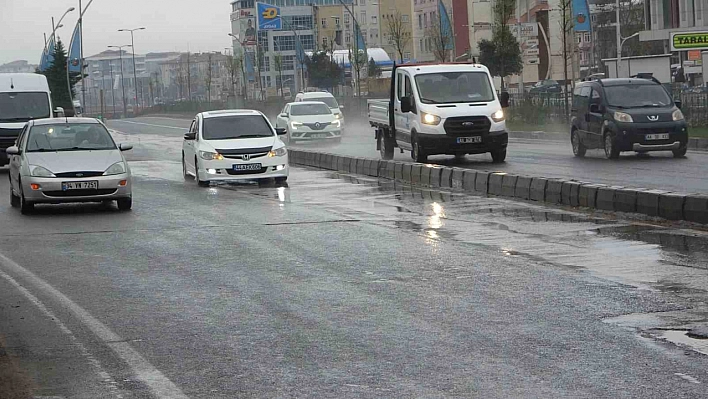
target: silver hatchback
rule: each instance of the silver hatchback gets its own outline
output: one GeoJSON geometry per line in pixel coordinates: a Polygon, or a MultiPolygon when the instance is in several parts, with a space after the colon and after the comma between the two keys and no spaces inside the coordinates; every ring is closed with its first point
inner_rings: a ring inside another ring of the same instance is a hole
{"type": "Polygon", "coordinates": [[[116,201],[120,210],[129,210],[132,206],[132,191],[130,169],[121,151],[132,150],[132,145],[122,144],[117,146],[104,125],[95,118],[55,118],[34,120],[27,123],[21,132],[14,146],[7,149],[7,153],[10,158],[10,198],[12,206],[21,208],[23,214],[31,213],[35,204],[46,203],[91,202],[116,201]]]}

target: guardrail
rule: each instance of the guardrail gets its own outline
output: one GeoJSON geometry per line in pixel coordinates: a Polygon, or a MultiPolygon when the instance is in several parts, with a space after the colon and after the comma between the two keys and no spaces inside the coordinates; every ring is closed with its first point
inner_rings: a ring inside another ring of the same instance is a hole
{"type": "Polygon", "coordinates": [[[290,150],[290,163],[393,180],[420,186],[447,189],[457,189],[475,193],[542,202],[551,204],[619,212],[635,213],[672,220],[681,220],[704,224],[708,224],[708,195],[678,193],[659,190],[649,190],[606,185],[580,181],[518,175],[499,172],[482,171],[419,163],[379,160],[303,150],[290,150]]]}

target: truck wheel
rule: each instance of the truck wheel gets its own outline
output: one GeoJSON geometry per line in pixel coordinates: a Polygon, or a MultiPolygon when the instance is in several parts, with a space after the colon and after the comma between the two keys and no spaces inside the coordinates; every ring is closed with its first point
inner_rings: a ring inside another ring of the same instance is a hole
{"type": "Polygon", "coordinates": [[[420,146],[416,137],[414,133],[412,136],[412,149],[411,154],[412,158],[415,162],[424,163],[427,161],[427,156],[420,147],[420,146]]]}
{"type": "Polygon", "coordinates": [[[507,152],[506,149],[504,149],[500,150],[492,151],[491,154],[493,163],[501,163],[505,161],[506,156],[507,152]]]}
{"type": "Polygon", "coordinates": [[[380,156],[384,160],[389,160],[393,159],[394,154],[394,150],[393,139],[388,136],[385,131],[381,131],[379,135],[378,134],[380,156]]]}
{"type": "Polygon", "coordinates": [[[578,134],[576,130],[571,131],[571,139],[573,154],[577,157],[584,157],[586,153],[586,148],[582,143],[578,134]]]}
{"type": "Polygon", "coordinates": [[[607,132],[604,137],[604,146],[605,154],[607,159],[615,159],[619,158],[620,153],[619,149],[616,148],[615,141],[611,134],[607,132]]]}

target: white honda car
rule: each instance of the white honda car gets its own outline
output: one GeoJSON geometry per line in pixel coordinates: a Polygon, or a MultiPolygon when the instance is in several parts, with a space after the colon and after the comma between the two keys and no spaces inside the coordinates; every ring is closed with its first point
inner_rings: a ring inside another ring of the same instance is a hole
{"type": "Polygon", "coordinates": [[[183,173],[186,178],[192,175],[200,186],[208,186],[210,182],[243,180],[244,179],[273,179],[280,183],[286,182],[289,174],[288,155],[285,145],[278,136],[285,134],[285,130],[275,129],[261,112],[253,110],[224,110],[205,112],[197,114],[191,125],[188,133],[184,135],[182,158],[183,173]]]}
{"type": "Polygon", "coordinates": [[[326,139],[338,142],[341,140],[341,121],[335,117],[331,110],[325,103],[317,101],[303,101],[303,102],[287,103],[277,118],[276,127],[286,129],[288,138],[291,143],[297,141],[306,141],[326,139]]]}

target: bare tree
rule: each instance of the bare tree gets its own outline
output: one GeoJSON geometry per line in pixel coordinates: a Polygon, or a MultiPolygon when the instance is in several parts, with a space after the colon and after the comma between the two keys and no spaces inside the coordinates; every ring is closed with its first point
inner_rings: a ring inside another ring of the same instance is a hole
{"type": "Polygon", "coordinates": [[[426,31],[426,37],[430,38],[433,52],[436,61],[443,62],[447,61],[451,53],[452,38],[447,35],[442,26],[442,18],[438,12],[438,17],[431,20],[431,24],[426,31]]]}
{"type": "Polygon", "coordinates": [[[573,35],[574,21],[572,13],[572,0],[560,0],[558,11],[561,13],[559,22],[561,35],[562,35],[564,67],[564,92],[563,90],[564,101],[565,117],[567,118],[569,114],[568,87],[568,59],[569,61],[568,53],[572,50],[568,48],[574,45],[575,41],[571,39],[570,41],[568,37],[573,35]]]}
{"type": "Polygon", "coordinates": [[[276,70],[278,72],[280,84],[279,83],[279,88],[281,93],[281,97],[283,97],[284,99],[283,82],[283,77],[282,73],[283,69],[283,61],[282,56],[280,53],[276,53],[273,58],[275,71],[276,70]]]}
{"type": "Polygon", "coordinates": [[[355,85],[356,83],[357,94],[360,99],[361,93],[360,79],[361,71],[366,65],[367,61],[366,52],[362,49],[353,49],[350,45],[349,49],[349,61],[352,66],[355,73],[356,80],[355,85]]]}
{"type": "Polygon", "coordinates": [[[187,84],[188,100],[191,101],[192,99],[192,88],[191,71],[190,52],[187,52],[187,57],[186,55],[187,63],[187,74],[186,72],[187,78],[187,84]]]}
{"type": "Polygon", "coordinates": [[[181,57],[177,64],[176,71],[176,83],[178,87],[179,91],[179,99],[184,98],[184,92],[186,81],[186,68],[182,58],[181,57]]]}
{"type": "Polygon", "coordinates": [[[410,22],[405,21],[404,16],[398,9],[394,14],[384,15],[385,20],[386,20],[387,34],[389,42],[395,49],[399,56],[399,61],[404,60],[404,52],[411,40],[410,22]]]}
{"type": "Polygon", "coordinates": [[[211,94],[211,90],[213,77],[213,66],[212,68],[213,54],[208,52],[207,57],[207,66],[205,76],[205,82],[207,94],[207,102],[211,102],[212,98],[211,94]]]}

